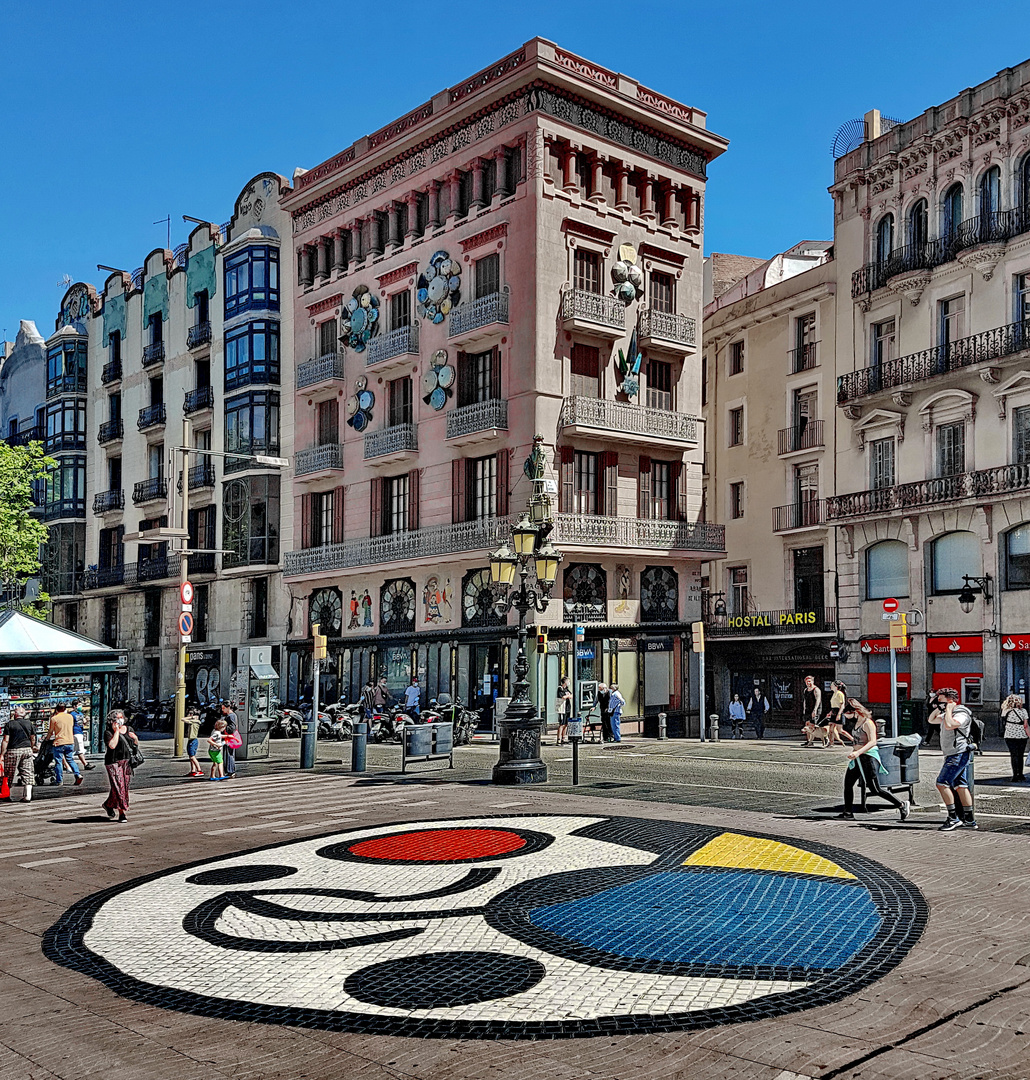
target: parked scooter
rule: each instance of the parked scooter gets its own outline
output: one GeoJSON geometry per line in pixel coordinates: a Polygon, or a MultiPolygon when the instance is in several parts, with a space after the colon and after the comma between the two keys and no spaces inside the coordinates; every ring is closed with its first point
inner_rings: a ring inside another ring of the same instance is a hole
{"type": "Polygon", "coordinates": [[[403,730],[406,725],[417,723],[415,719],[400,706],[395,706],[387,712],[374,712],[372,718],[370,736],[374,742],[401,742],[403,738],[403,730]]]}

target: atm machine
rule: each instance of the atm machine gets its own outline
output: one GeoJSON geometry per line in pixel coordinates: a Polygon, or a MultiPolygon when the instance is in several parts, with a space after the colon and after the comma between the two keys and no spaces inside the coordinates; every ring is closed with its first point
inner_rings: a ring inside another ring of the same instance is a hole
{"type": "Polygon", "coordinates": [[[236,760],[249,760],[269,757],[269,730],[278,714],[280,702],[278,696],[279,675],[271,664],[271,646],[243,647],[237,650],[237,668],[233,675],[230,699],[238,717],[242,744],[236,751],[236,760]]]}

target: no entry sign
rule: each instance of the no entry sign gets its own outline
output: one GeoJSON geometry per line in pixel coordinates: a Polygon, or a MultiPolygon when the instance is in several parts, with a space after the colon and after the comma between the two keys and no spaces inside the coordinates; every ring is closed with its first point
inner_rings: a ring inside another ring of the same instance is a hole
{"type": "Polygon", "coordinates": [[[882,603],[883,611],[886,613],[892,613],[897,611],[899,607],[899,603],[897,599],[893,598],[885,598],[882,603]]]}

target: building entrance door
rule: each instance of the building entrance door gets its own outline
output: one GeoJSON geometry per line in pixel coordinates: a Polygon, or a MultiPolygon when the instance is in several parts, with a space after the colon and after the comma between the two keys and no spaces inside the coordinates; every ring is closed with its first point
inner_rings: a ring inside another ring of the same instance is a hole
{"type": "Polygon", "coordinates": [[[468,706],[480,711],[480,727],[491,727],[493,723],[494,702],[501,689],[501,660],[502,650],[499,642],[476,644],[470,645],[468,692],[468,706]]]}

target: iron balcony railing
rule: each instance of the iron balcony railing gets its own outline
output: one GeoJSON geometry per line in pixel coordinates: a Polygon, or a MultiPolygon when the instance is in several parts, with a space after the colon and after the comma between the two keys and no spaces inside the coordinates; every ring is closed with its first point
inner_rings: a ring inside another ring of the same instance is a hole
{"type": "Polygon", "coordinates": [[[1030,489],[1030,464],[1011,464],[984,470],[835,496],[827,498],[827,521],[840,521],[862,516],[933,506],[941,503],[972,499],[981,499],[1030,489]]]}
{"type": "Polygon", "coordinates": [[[162,361],[165,356],[165,347],[163,341],[151,344],[144,347],[142,359],[143,366],[147,366],[162,361]]]}
{"type": "Polygon", "coordinates": [[[133,503],[139,505],[151,501],[167,499],[168,490],[168,481],[160,476],[135,483],[133,491],[133,503]]]}
{"type": "Polygon", "coordinates": [[[808,420],[807,422],[783,429],[778,430],[778,454],[781,455],[824,446],[824,422],[820,420],[808,420]]]}
{"type": "Polygon", "coordinates": [[[345,568],[397,561],[408,561],[423,557],[491,549],[497,546],[503,537],[509,534],[511,520],[505,516],[437,526],[376,537],[361,538],[325,546],[286,552],[283,571],[288,577],[332,571],[345,568]]]}
{"type": "Polygon", "coordinates": [[[562,320],[577,319],[624,331],[626,319],[626,308],[618,298],[601,293],[594,293],[581,290],[573,289],[565,292],[562,297],[562,320]]]}
{"type": "Polygon", "coordinates": [[[652,436],[657,440],[668,439],[689,442],[698,442],[698,418],[683,413],[624,402],[580,396],[572,396],[564,399],[559,418],[559,428],[578,425],[600,428],[608,432],[652,436]]]}
{"type": "Polygon", "coordinates": [[[463,335],[493,324],[507,324],[509,317],[509,296],[507,288],[502,291],[464,302],[449,313],[448,336],[454,337],[463,335]]]}
{"type": "MultiPolygon", "coordinates": [[[[126,584],[126,575],[127,565],[123,563],[109,567],[91,567],[85,571],[83,575],[82,586],[84,590],[89,590],[126,584]]],[[[128,564],[132,572],[132,581],[135,582],[135,564],[128,564]]]]}
{"type": "Polygon", "coordinates": [[[295,456],[295,475],[300,476],[329,469],[343,469],[343,446],[337,442],[318,446],[297,452],[295,456]]]}
{"type": "Polygon", "coordinates": [[[640,338],[664,341],[692,347],[696,346],[696,319],[685,315],[657,310],[650,308],[645,308],[640,311],[638,319],[638,331],[640,338]]]}
{"type": "Polygon", "coordinates": [[[810,499],[783,506],[772,508],[773,532],[780,532],[798,529],[815,527],[825,523],[826,519],[826,500],[810,499]]]}
{"type": "Polygon", "coordinates": [[[213,408],[214,404],[214,390],[212,385],[194,388],[186,392],[184,400],[184,415],[191,415],[204,409],[213,408]]]}
{"type": "Polygon", "coordinates": [[[211,341],[212,337],[212,329],[210,321],[204,321],[189,328],[187,338],[187,348],[192,349],[198,347],[211,341]]]}
{"type": "Polygon", "coordinates": [[[553,538],[560,547],[562,543],[596,546],[721,552],[725,550],[725,530],[723,525],[701,522],[681,522],[664,520],[558,513],[555,517],[555,534],[553,538]]]}
{"type": "Polygon", "coordinates": [[[394,329],[371,339],[367,348],[366,365],[371,365],[389,359],[404,355],[418,353],[419,347],[419,329],[417,324],[412,324],[394,329]]]}
{"type": "Polygon", "coordinates": [[[97,493],[94,498],[93,505],[93,514],[100,515],[115,510],[121,510],[124,506],[124,490],[110,490],[105,492],[97,493]]]}
{"type": "Polygon", "coordinates": [[[446,438],[450,439],[493,429],[508,430],[508,404],[506,400],[492,399],[455,408],[447,413],[446,438]]]}
{"type": "Polygon", "coordinates": [[[98,444],[102,445],[123,438],[124,430],[123,419],[119,419],[106,421],[99,426],[97,439],[98,444]]]}
{"type": "Polygon", "coordinates": [[[296,372],[296,389],[300,389],[333,379],[345,379],[345,367],[342,355],[335,352],[331,352],[298,365],[296,372]]]}
{"type": "Polygon", "coordinates": [[[9,446],[25,446],[32,442],[42,442],[45,437],[45,431],[42,427],[34,426],[7,437],[6,441],[9,446]]]}
{"type": "Polygon", "coordinates": [[[164,403],[161,403],[140,409],[137,424],[139,430],[142,431],[148,428],[160,425],[166,423],[166,407],[164,403]]]}
{"type": "Polygon", "coordinates": [[[214,487],[216,482],[215,471],[213,464],[198,464],[200,465],[191,466],[188,471],[188,482],[190,490],[202,489],[209,487],[214,487]]]}
{"type": "Polygon", "coordinates": [[[72,571],[49,570],[45,567],[40,572],[40,582],[42,590],[49,594],[51,598],[62,596],[74,595],[82,590],[84,573],[72,571]]]}
{"type": "Polygon", "coordinates": [[[791,373],[797,373],[815,368],[818,364],[817,349],[818,342],[809,342],[790,351],[791,365],[791,373]]]}
{"type": "Polygon", "coordinates": [[[364,438],[364,459],[369,460],[389,454],[407,451],[418,451],[417,429],[413,423],[405,423],[391,426],[372,433],[366,434],[364,438]]]}
{"type": "Polygon", "coordinates": [[[891,252],[887,257],[865,265],[852,274],[852,297],[856,298],[882,287],[892,277],[902,273],[918,270],[928,270],[954,260],[959,252],[986,243],[1001,243],[1030,230],[1030,206],[1023,206],[1006,211],[993,211],[964,221],[949,234],[931,241],[908,245],[891,252]]]}
{"type": "Polygon", "coordinates": [[[122,364],[120,359],[108,362],[102,369],[102,383],[105,385],[122,379],[122,364]]]}
{"type": "Polygon", "coordinates": [[[796,635],[818,633],[834,633],[837,628],[837,611],[831,607],[810,609],[784,609],[717,615],[706,611],[704,618],[708,634],[712,637],[796,635]]]}
{"type": "Polygon", "coordinates": [[[1018,353],[1030,348],[1030,322],[1018,322],[1009,324],[839,376],[837,386],[837,402],[842,404],[879,391],[933,378],[938,375],[1018,353]]]}

